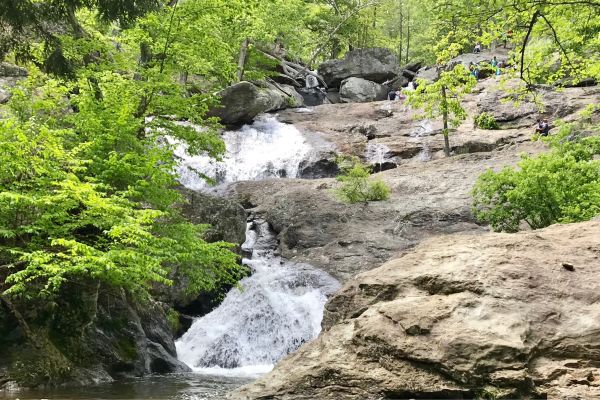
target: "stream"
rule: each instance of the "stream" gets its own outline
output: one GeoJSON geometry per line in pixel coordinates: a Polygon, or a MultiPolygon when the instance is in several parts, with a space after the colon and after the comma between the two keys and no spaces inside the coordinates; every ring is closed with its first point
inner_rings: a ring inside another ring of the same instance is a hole
{"type": "MultiPolygon", "coordinates": [[[[339,283],[326,273],[307,264],[290,262],[279,255],[276,235],[264,220],[248,221],[245,243],[241,246],[248,257],[242,260],[253,272],[227,294],[222,303],[209,314],[195,319],[191,327],[176,343],[178,358],[192,368],[193,373],[152,376],[84,387],[29,390],[7,395],[9,399],[159,399],[205,400],[223,399],[226,393],[253,380],[272,369],[276,362],[319,334],[324,306],[328,297],[340,287],[339,283]]],[[[207,157],[186,155],[185,146],[179,146],[176,153],[179,158],[178,174],[183,185],[191,189],[218,192],[219,188],[236,181],[297,177],[300,163],[307,158],[312,149],[303,136],[294,126],[281,123],[274,116],[262,116],[253,123],[235,131],[225,131],[223,135],[227,151],[222,161],[214,162],[207,157]],[[215,178],[216,187],[209,187],[194,170],[215,178]]]]}

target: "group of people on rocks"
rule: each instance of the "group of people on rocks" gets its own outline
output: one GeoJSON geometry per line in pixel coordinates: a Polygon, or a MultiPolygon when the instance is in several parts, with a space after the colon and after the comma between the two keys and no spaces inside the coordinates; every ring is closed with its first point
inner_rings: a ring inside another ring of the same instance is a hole
{"type": "MultiPolygon", "coordinates": [[[[498,76],[502,74],[502,73],[501,69],[505,66],[504,65],[501,61],[497,60],[497,56],[494,56],[492,60],[490,62],[491,67],[495,70],[495,75],[498,76]]],[[[469,65],[469,69],[470,73],[475,79],[479,80],[480,72],[479,65],[474,63],[475,62],[470,62],[469,65]]]]}
{"type": "MultiPolygon", "coordinates": [[[[402,92],[401,90],[392,90],[387,94],[387,99],[390,101],[403,101],[406,97],[402,92]]],[[[402,89],[406,91],[411,91],[415,90],[417,86],[416,82],[411,81],[407,84],[408,85],[402,89]]]]}

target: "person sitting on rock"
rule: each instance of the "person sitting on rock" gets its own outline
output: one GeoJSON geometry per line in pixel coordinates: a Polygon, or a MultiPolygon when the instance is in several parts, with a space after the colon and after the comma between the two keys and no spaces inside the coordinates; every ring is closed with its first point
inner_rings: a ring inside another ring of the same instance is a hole
{"type": "Polygon", "coordinates": [[[479,70],[477,66],[472,62],[469,65],[469,70],[471,75],[472,75],[477,81],[479,77],[479,70]]]}
{"type": "Polygon", "coordinates": [[[397,95],[397,91],[393,90],[391,90],[388,94],[388,100],[392,101],[396,100],[397,95]]]}
{"type": "Polygon", "coordinates": [[[397,90],[395,100],[401,102],[405,100],[405,96],[402,94],[400,90],[397,90]]]}
{"type": "Polygon", "coordinates": [[[480,53],[482,49],[482,46],[480,42],[477,42],[474,48],[473,53],[480,53]]]}
{"type": "Polygon", "coordinates": [[[538,133],[542,136],[548,136],[548,135],[550,128],[547,119],[538,119],[538,126],[536,129],[536,133],[538,133]]]}

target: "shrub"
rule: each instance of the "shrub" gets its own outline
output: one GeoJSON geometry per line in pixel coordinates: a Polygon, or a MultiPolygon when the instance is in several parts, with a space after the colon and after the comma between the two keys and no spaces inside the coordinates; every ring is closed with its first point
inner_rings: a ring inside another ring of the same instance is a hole
{"type": "Polygon", "coordinates": [[[371,170],[357,159],[353,158],[349,164],[345,159],[341,164],[342,174],[337,179],[342,183],[340,188],[336,192],[339,198],[345,202],[352,203],[388,200],[390,193],[390,189],[383,181],[379,180],[373,181],[369,179],[371,170]]]}
{"type": "Polygon", "coordinates": [[[522,221],[526,223],[533,229],[539,229],[558,222],[565,223],[589,220],[600,213],[600,161],[594,159],[594,155],[600,154],[600,137],[589,137],[574,141],[552,142],[554,148],[552,152],[535,157],[524,156],[517,168],[505,168],[499,172],[489,170],[480,176],[473,190],[474,203],[473,208],[474,215],[480,222],[489,223],[495,231],[517,232],[522,221]]]}
{"type": "Polygon", "coordinates": [[[481,113],[475,117],[474,122],[476,127],[487,130],[492,130],[499,129],[499,125],[492,114],[485,112],[481,113]]]}

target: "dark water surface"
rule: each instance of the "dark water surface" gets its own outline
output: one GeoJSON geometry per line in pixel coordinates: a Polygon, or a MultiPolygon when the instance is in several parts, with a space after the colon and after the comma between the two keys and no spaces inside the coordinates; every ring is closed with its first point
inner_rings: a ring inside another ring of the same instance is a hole
{"type": "Polygon", "coordinates": [[[136,399],[144,400],[151,399],[184,400],[223,400],[226,393],[244,384],[251,382],[255,378],[226,377],[187,373],[158,376],[154,376],[137,379],[127,380],[109,384],[103,384],[79,387],[31,390],[26,390],[8,393],[0,391],[0,399],[24,400],[43,399],[99,400],[136,399]]]}

